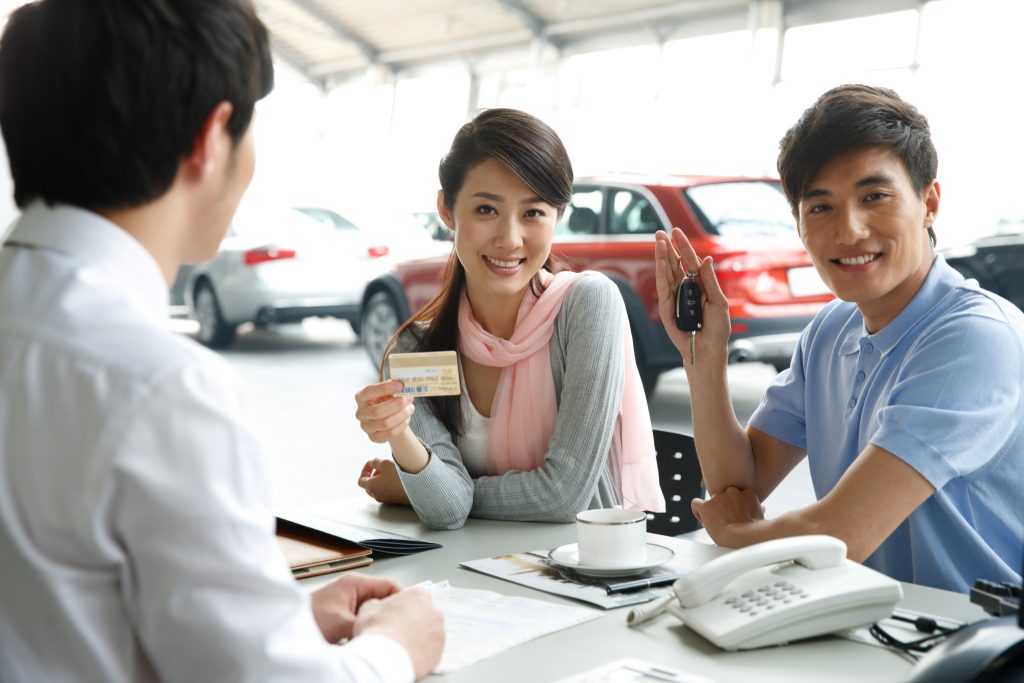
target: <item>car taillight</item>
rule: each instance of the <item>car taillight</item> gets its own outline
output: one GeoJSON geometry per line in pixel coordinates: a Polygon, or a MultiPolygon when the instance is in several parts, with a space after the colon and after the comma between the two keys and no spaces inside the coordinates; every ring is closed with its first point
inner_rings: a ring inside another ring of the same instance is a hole
{"type": "Polygon", "coordinates": [[[372,246],[368,247],[367,252],[370,258],[377,258],[387,256],[389,252],[389,247],[385,245],[381,245],[377,246],[372,246]]]}
{"type": "Polygon", "coordinates": [[[769,265],[757,259],[739,258],[731,258],[715,264],[716,274],[724,294],[732,302],[747,300],[757,304],[772,304],[787,303],[793,300],[788,281],[788,267],[781,267],[774,264],[769,265]]]}
{"type": "Polygon", "coordinates": [[[274,247],[260,247],[262,248],[251,249],[246,251],[243,256],[243,260],[245,264],[250,266],[277,260],[296,258],[296,250],[282,249],[274,247]]]}

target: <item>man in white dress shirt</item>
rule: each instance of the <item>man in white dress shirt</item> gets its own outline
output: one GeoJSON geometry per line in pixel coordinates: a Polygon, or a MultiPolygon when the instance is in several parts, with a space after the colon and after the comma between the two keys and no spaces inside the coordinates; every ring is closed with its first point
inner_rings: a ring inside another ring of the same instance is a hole
{"type": "Polygon", "coordinates": [[[403,590],[391,581],[351,574],[310,596],[298,588],[275,544],[266,473],[257,447],[243,420],[237,383],[221,359],[191,341],[166,331],[168,288],[180,265],[213,256],[254,170],[251,117],[255,102],[272,88],[272,70],[266,33],[247,0],[43,0],[14,12],[0,40],[0,119],[21,214],[0,251],[0,681],[410,681],[428,674],[440,659],[444,621],[422,588],[403,590]]]}

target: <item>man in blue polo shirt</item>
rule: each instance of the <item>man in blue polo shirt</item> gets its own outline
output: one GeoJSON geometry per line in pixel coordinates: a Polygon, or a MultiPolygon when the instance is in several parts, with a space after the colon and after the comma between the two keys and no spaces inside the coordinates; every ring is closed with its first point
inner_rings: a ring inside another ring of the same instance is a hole
{"type": "Polygon", "coordinates": [[[710,257],[700,260],[680,230],[657,236],[659,304],[664,325],[686,361],[698,454],[711,499],[693,501],[693,509],[718,545],[740,547],[779,537],[823,533],[845,540],[849,556],[897,579],[964,592],[979,578],[1019,583],[1024,523],[1020,498],[1024,481],[1024,314],[1007,301],[967,281],[935,253],[933,225],[940,204],[936,154],[925,117],[890,90],[857,85],[837,87],[821,96],[782,139],[778,168],[803,241],[821,277],[838,298],[823,309],[803,333],[790,368],[772,382],[745,430],[734,416],[727,385],[728,302],[717,283],[710,257]],[[765,520],[761,503],[802,458],[808,457],[817,503],[765,520]],[[690,338],[674,326],[675,291],[684,271],[698,272],[704,296],[705,327],[697,336],[697,364],[690,363],[690,338]]]}

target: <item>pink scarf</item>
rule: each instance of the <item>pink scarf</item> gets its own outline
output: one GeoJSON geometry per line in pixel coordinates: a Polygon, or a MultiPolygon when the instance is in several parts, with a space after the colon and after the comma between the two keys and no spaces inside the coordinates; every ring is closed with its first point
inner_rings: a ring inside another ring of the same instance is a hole
{"type": "MultiPolygon", "coordinates": [[[[589,274],[566,271],[553,275],[542,269],[541,279],[546,288],[539,299],[529,291],[521,303],[512,339],[506,340],[486,332],[475,318],[464,290],[461,295],[459,314],[459,351],[481,365],[503,368],[494,396],[487,464],[488,473],[494,475],[512,471],[532,471],[542,466],[556,422],[557,405],[550,361],[549,342],[554,330],[554,323],[566,295],[576,280],[589,274]]],[[[623,395],[612,441],[610,456],[618,466],[623,506],[660,513],[666,509],[660,487],[652,429],[646,399],[635,360],[631,336],[627,322],[624,344],[626,373],[623,395]]]]}

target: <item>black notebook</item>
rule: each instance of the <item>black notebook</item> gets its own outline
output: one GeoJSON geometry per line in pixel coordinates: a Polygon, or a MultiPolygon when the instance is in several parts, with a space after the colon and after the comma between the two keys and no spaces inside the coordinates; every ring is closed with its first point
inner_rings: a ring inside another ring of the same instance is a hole
{"type": "Polygon", "coordinates": [[[310,513],[286,510],[276,512],[278,520],[324,533],[374,551],[374,554],[391,555],[405,555],[442,547],[440,544],[426,541],[383,530],[344,523],[332,518],[310,513]]]}

